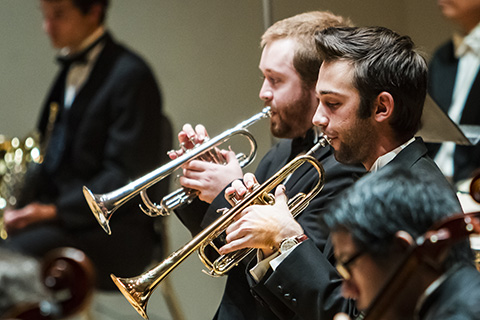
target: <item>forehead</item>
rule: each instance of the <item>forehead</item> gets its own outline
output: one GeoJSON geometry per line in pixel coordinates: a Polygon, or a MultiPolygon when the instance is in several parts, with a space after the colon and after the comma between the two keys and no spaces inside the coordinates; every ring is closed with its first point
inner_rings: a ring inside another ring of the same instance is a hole
{"type": "Polygon", "coordinates": [[[295,71],[293,64],[293,60],[295,47],[295,41],[291,39],[286,38],[284,39],[278,39],[266,44],[262,52],[259,68],[264,71],[284,71],[291,70],[295,71]]]}
{"type": "Polygon", "coordinates": [[[334,249],[335,257],[337,258],[346,256],[348,257],[357,252],[357,248],[350,233],[342,230],[343,231],[336,231],[332,232],[331,238],[334,249]]]}
{"type": "Polygon", "coordinates": [[[64,11],[75,9],[77,9],[73,4],[72,0],[41,0],[41,7],[43,11],[49,11],[53,12],[64,11]]]}
{"type": "Polygon", "coordinates": [[[341,94],[353,90],[357,91],[353,84],[353,80],[354,68],[350,62],[342,60],[337,61],[325,62],[320,66],[319,75],[316,88],[317,93],[321,94],[332,93],[339,93],[341,94]]]}

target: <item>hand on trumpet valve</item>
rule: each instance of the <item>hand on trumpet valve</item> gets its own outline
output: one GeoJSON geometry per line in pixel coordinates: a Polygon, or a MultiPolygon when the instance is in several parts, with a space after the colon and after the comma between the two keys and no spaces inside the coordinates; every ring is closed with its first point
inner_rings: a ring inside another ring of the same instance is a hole
{"type": "Polygon", "coordinates": [[[182,129],[178,134],[178,140],[180,146],[178,150],[172,150],[168,152],[169,157],[173,160],[182,155],[189,150],[209,139],[209,137],[205,127],[200,124],[195,127],[195,131],[191,124],[185,124],[182,129]]]}
{"type": "MultiPolygon", "coordinates": [[[[233,222],[226,230],[226,238],[227,244],[220,248],[220,254],[225,254],[234,251],[246,248],[254,248],[261,249],[265,257],[269,256],[277,250],[280,242],[286,238],[303,234],[303,229],[294,218],[289,210],[287,197],[285,193],[285,187],[279,184],[275,190],[274,201],[270,201],[272,205],[253,205],[249,206],[235,217],[233,222]]],[[[239,180],[233,182],[231,187],[227,188],[225,195],[227,198],[231,193],[236,193],[241,197],[246,195],[249,188],[253,190],[256,183],[254,175],[244,177],[245,183],[239,180]]]]}
{"type": "Polygon", "coordinates": [[[253,191],[254,188],[259,185],[259,184],[254,174],[250,173],[246,173],[243,178],[243,181],[239,180],[236,180],[232,182],[231,186],[225,189],[225,197],[228,202],[233,206],[244,198],[247,193],[253,191]]]}
{"type": "Polygon", "coordinates": [[[183,166],[183,175],[179,179],[181,185],[185,188],[197,190],[199,199],[208,203],[211,203],[223,190],[231,181],[241,178],[243,174],[242,170],[234,152],[230,151],[222,150],[221,153],[226,160],[226,164],[219,164],[214,162],[194,160],[190,161],[183,166]]]}

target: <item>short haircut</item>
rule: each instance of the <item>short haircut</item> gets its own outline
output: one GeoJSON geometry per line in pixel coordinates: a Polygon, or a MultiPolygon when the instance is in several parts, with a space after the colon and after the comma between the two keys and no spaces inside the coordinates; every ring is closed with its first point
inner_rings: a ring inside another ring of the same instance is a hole
{"type": "Polygon", "coordinates": [[[343,28],[329,28],[318,32],[315,38],[318,51],[323,60],[331,62],[339,60],[350,62],[354,69],[353,85],[359,92],[361,100],[359,114],[362,119],[371,115],[373,108],[373,102],[380,93],[385,91],[390,93],[394,100],[394,110],[390,124],[400,141],[405,141],[414,136],[420,126],[422,112],[427,90],[427,64],[424,57],[419,53],[410,37],[402,36],[391,30],[383,27],[347,27],[343,28]]]}
{"type": "MultiPolygon", "coordinates": [[[[109,5],[109,0],[71,0],[73,5],[81,11],[84,15],[90,12],[92,6],[97,5],[97,4],[102,6],[102,14],[101,14],[99,23],[103,23],[105,21],[106,15],[107,10],[109,5]]],[[[47,1],[59,1],[57,0],[44,0],[47,1]]]]}
{"type": "Polygon", "coordinates": [[[294,54],[293,60],[293,64],[296,70],[299,74],[302,80],[307,87],[315,86],[318,77],[318,73],[321,62],[315,47],[315,33],[328,27],[339,26],[351,26],[352,24],[350,20],[326,11],[313,11],[296,15],[276,22],[266,30],[261,39],[261,48],[274,41],[287,38],[295,40],[297,44],[294,54]]]}
{"type": "MultiPolygon", "coordinates": [[[[436,223],[445,218],[462,212],[459,204],[455,197],[445,196],[445,189],[441,186],[427,173],[420,170],[407,169],[393,164],[385,167],[377,172],[369,174],[360,180],[347,190],[344,197],[338,197],[333,201],[329,211],[321,217],[330,232],[345,231],[351,234],[355,244],[360,250],[364,250],[380,261],[389,257],[390,252],[396,232],[400,230],[406,231],[415,239],[422,235],[436,223]]],[[[446,263],[448,267],[459,261],[471,263],[472,253],[467,240],[454,247],[446,263]]]]}

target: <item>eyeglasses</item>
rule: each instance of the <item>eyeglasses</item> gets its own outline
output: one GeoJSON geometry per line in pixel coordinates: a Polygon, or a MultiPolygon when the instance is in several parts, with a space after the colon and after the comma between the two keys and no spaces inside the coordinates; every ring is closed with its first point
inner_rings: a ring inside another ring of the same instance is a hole
{"type": "Polygon", "coordinates": [[[349,265],[353,263],[355,260],[367,252],[363,250],[358,252],[344,262],[337,261],[336,264],[336,268],[338,272],[345,280],[349,280],[351,277],[351,272],[349,268],[349,265]]]}

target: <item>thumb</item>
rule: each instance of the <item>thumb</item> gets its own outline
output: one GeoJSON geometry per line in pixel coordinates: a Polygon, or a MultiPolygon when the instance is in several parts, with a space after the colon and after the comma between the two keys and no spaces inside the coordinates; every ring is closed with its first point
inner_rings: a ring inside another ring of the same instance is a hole
{"type": "Polygon", "coordinates": [[[221,150],[222,155],[225,159],[227,163],[228,164],[233,163],[237,163],[238,165],[238,160],[237,160],[235,152],[234,152],[231,150],[221,150]]]}
{"type": "Polygon", "coordinates": [[[286,190],[284,185],[278,185],[275,191],[275,202],[276,204],[281,203],[287,203],[287,199],[286,190]]]}

